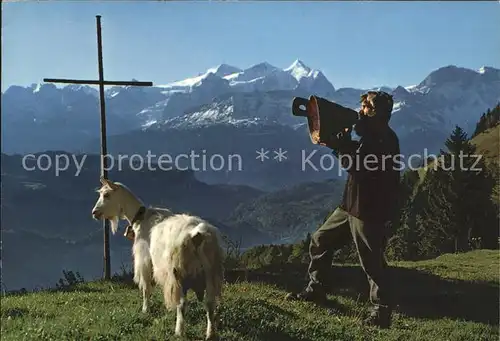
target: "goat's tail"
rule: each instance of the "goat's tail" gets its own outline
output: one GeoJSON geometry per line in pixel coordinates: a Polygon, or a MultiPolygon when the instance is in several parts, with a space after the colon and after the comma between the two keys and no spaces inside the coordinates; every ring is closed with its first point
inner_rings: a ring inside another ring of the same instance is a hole
{"type": "Polygon", "coordinates": [[[168,255],[169,258],[163,271],[166,271],[160,276],[163,278],[164,300],[167,309],[175,309],[180,303],[180,301],[183,296],[183,292],[182,283],[184,279],[189,276],[196,276],[202,269],[202,265],[197,255],[196,249],[196,245],[191,235],[188,233],[183,241],[172,253],[168,255]]]}
{"type": "Polygon", "coordinates": [[[208,299],[217,301],[221,299],[224,277],[224,268],[223,264],[225,255],[221,246],[221,239],[217,229],[215,228],[209,231],[199,231],[193,238],[197,246],[198,255],[202,264],[202,270],[205,277],[207,294],[212,296],[208,299]]]}
{"type": "Polygon", "coordinates": [[[173,309],[179,305],[182,297],[182,288],[181,279],[176,268],[173,268],[171,273],[166,274],[166,276],[163,287],[164,293],[164,303],[167,309],[173,309]]]}
{"type": "Polygon", "coordinates": [[[216,235],[215,235],[201,228],[203,223],[193,229],[192,233],[188,235],[178,249],[173,252],[170,256],[169,265],[166,270],[167,272],[164,277],[164,299],[166,307],[170,309],[174,308],[179,304],[183,294],[182,282],[186,277],[196,278],[202,275],[206,277],[206,284],[212,286],[211,290],[215,298],[220,298],[222,293],[222,285],[224,273],[223,266],[223,252],[216,235]]]}

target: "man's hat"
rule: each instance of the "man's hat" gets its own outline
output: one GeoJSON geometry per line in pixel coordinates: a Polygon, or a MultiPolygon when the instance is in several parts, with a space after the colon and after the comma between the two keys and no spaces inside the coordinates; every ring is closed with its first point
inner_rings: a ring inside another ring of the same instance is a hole
{"type": "Polygon", "coordinates": [[[373,116],[379,115],[385,117],[389,120],[393,109],[394,100],[393,102],[393,96],[383,91],[369,91],[360,96],[360,103],[368,102],[373,109],[373,116]]]}

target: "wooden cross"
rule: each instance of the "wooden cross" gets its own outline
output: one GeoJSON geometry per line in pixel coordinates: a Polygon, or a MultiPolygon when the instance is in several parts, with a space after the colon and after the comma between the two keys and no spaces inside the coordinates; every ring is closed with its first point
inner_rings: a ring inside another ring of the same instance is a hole
{"type": "MultiPolygon", "coordinates": [[[[107,154],[106,131],[105,103],[104,86],[107,85],[124,85],[147,86],[152,86],[153,82],[123,81],[108,81],[104,80],[103,69],[102,43],[101,30],[101,15],[96,15],[97,27],[98,62],[99,80],[58,79],[44,78],[43,82],[60,83],[82,84],[93,85],[99,85],[100,95],[100,110],[101,150],[101,176],[107,179],[107,164],[105,156],[107,154]]],[[[108,281],[110,278],[110,261],[109,238],[109,221],[105,219],[103,223],[104,231],[104,278],[108,281]]]]}

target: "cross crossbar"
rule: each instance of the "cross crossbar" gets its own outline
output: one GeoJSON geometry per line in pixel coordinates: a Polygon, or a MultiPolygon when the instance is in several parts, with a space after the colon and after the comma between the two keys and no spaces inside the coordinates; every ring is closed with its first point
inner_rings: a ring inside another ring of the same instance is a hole
{"type": "Polygon", "coordinates": [[[122,85],[145,86],[152,86],[153,84],[152,82],[140,81],[110,81],[102,80],[104,81],[96,80],[89,80],[67,79],[60,79],[44,78],[43,81],[53,83],[61,83],[82,84],[95,85],[99,85],[103,82],[103,85],[122,85]]]}
{"type": "MultiPolygon", "coordinates": [[[[102,46],[101,25],[101,15],[96,15],[97,36],[98,58],[98,64],[99,80],[93,80],[63,79],[44,78],[43,82],[60,83],[82,84],[95,85],[99,85],[100,109],[101,151],[101,176],[107,179],[107,158],[104,157],[107,155],[106,136],[106,125],[105,104],[104,85],[120,85],[143,86],[152,86],[153,82],[125,81],[108,81],[104,80],[102,46]]],[[[105,279],[110,280],[111,270],[109,239],[109,221],[105,219],[103,223],[104,231],[104,275],[105,279]]]]}

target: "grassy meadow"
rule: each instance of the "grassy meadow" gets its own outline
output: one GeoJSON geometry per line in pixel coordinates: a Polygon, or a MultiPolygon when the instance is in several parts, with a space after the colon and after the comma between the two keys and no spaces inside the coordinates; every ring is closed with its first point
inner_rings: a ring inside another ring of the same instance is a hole
{"type": "MultiPolygon", "coordinates": [[[[361,326],[360,321],[367,313],[367,281],[358,265],[333,265],[330,301],[325,308],[311,303],[284,301],[287,290],[300,289],[305,282],[305,269],[303,265],[270,266],[255,270],[227,271],[224,299],[219,308],[219,328],[221,340],[242,341],[271,340],[308,341],[429,340],[433,341],[442,340],[499,340],[499,255],[497,251],[477,250],[462,254],[447,254],[432,260],[391,263],[394,291],[397,304],[391,329],[383,330],[361,326]]],[[[6,294],[1,301],[2,341],[41,340],[174,340],[175,313],[164,309],[160,288],[154,290],[152,311],[147,315],[141,313],[141,294],[128,277],[106,282],[102,281],[82,283],[61,289],[19,294],[6,294]]],[[[187,315],[187,334],[189,340],[203,340],[206,320],[203,307],[190,292],[190,302],[187,315]]]]}

